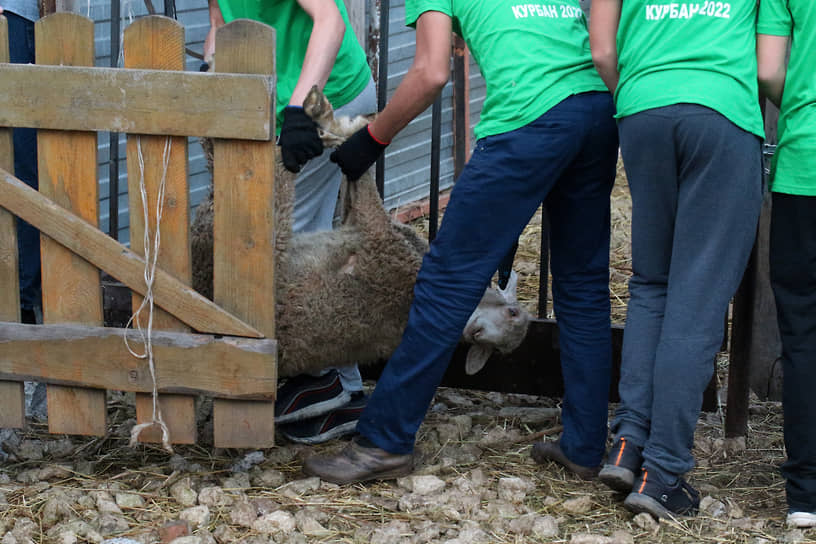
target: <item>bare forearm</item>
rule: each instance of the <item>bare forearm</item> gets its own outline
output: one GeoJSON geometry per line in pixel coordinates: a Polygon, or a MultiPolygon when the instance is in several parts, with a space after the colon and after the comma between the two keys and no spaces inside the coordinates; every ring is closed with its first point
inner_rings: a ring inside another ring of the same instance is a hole
{"type": "Polygon", "coordinates": [[[450,17],[440,12],[430,11],[422,14],[417,21],[416,53],[411,67],[386,107],[369,127],[372,135],[382,142],[388,142],[413,119],[431,105],[449,78],[452,34],[450,17]]]}
{"type": "Polygon", "coordinates": [[[787,57],[789,41],[789,37],[759,34],[757,38],[757,56],[759,85],[761,93],[776,105],[780,107],[783,94],[787,68],[787,57]]]}
{"type": "Polygon", "coordinates": [[[621,0],[596,0],[591,6],[590,27],[590,42],[593,62],[599,74],[610,91],[614,93],[619,80],[617,49],[616,40],[621,8],[621,0]]]}
{"type": "Polygon", "coordinates": [[[339,11],[332,0],[324,2],[300,2],[313,19],[313,26],[300,75],[290,100],[288,104],[300,106],[311,88],[316,85],[322,90],[329,78],[342,42],[346,28],[345,24],[339,11]]]}

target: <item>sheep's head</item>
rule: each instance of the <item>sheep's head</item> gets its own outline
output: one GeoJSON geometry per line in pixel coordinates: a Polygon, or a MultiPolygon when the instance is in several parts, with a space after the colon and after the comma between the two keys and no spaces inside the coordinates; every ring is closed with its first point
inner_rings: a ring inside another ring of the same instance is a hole
{"type": "Polygon", "coordinates": [[[341,144],[359,129],[364,127],[374,119],[375,115],[358,115],[352,118],[347,116],[335,117],[333,109],[329,101],[323,93],[317,86],[313,86],[304,100],[303,106],[304,110],[318,125],[318,133],[325,147],[335,147],[341,144]]]}
{"type": "Polygon", "coordinates": [[[505,289],[491,288],[487,289],[479,305],[469,318],[463,333],[463,339],[471,345],[468,350],[466,360],[466,373],[471,375],[481,370],[493,352],[508,353],[517,348],[525,338],[531,318],[530,314],[519,305],[516,297],[517,275],[513,271],[505,289]]]}

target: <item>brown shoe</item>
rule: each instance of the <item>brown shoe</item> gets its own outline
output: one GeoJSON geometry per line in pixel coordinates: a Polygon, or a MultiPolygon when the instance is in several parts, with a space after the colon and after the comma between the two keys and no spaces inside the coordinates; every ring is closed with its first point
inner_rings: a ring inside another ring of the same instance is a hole
{"type": "Polygon", "coordinates": [[[562,466],[584,480],[591,480],[595,478],[599,471],[600,467],[588,467],[576,464],[568,459],[561,448],[559,442],[555,441],[542,441],[534,444],[531,454],[532,458],[539,464],[543,464],[547,462],[554,462],[562,466]]]}
{"type": "Polygon", "coordinates": [[[312,456],[306,459],[303,466],[303,472],[308,475],[316,476],[323,480],[340,485],[375,480],[395,479],[410,474],[413,470],[413,454],[393,454],[375,447],[364,447],[358,444],[356,437],[350,443],[337,453],[321,456],[312,456]]]}

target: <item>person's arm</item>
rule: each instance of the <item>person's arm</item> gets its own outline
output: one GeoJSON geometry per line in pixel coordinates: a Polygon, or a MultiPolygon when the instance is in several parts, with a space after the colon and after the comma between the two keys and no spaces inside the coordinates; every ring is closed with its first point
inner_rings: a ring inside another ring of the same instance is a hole
{"type": "Polygon", "coordinates": [[[787,69],[787,54],[789,42],[789,37],[764,34],[757,34],[757,41],[758,80],[761,92],[776,105],[780,106],[782,98],[787,69]]]}
{"type": "Polygon", "coordinates": [[[449,78],[452,31],[451,19],[447,14],[429,10],[418,17],[416,27],[416,45],[414,61],[389,102],[373,122],[355,133],[332,153],[330,159],[338,164],[349,180],[353,181],[361,177],[377,160],[395,135],[417,116],[431,105],[449,78]]]}
{"type": "Polygon", "coordinates": [[[224,25],[225,23],[217,0],[208,0],[208,8],[209,12],[210,28],[204,42],[203,53],[205,63],[211,64],[212,62],[215,50],[215,36],[217,29],[224,25]]]}
{"type": "MultiPolygon", "coordinates": [[[[321,91],[328,80],[342,42],[346,29],[345,23],[336,4],[333,0],[297,0],[299,5],[313,19],[313,27],[308,43],[300,75],[288,105],[301,106],[310,89],[316,84],[321,91]]],[[[279,47],[286,47],[286,44],[279,44],[279,47]]]]}
{"type": "Polygon", "coordinates": [[[370,126],[371,135],[381,142],[390,142],[393,137],[417,116],[429,107],[449,79],[452,31],[451,18],[446,14],[435,11],[423,12],[417,20],[416,29],[416,51],[412,65],[385,108],[370,126]]]}
{"type": "Polygon", "coordinates": [[[599,74],[610,91],[614,93],[618,83],[619,76],[617,65],[618,61],[616,38],[620,19],[621,7],[621,0],[594,0],[591,5],[589,34],[592,59],[599,74]]]}

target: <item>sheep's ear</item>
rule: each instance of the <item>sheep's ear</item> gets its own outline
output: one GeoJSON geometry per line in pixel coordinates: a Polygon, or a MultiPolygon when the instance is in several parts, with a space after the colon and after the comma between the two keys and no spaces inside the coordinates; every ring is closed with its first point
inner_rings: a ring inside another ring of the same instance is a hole
{"type": "Polygon", "coordinates": [[[515,271],[511,270],[510,276],[508,280],[507,284],[504,289],[499,289],[499,291],[507,303],[512,303],[510,304],[517,302],[517,297],[516,293],[517,289],[518,277],[517,273],[515,271]]]}
{"type": "Polygon", "coordinates": [[[469,348],[467,353],[465,371],[467,375],[472,375],[480,371],[484,366],[495,349],[490,346],[485,346],[477,344],[473,344],[469,348]]]}

